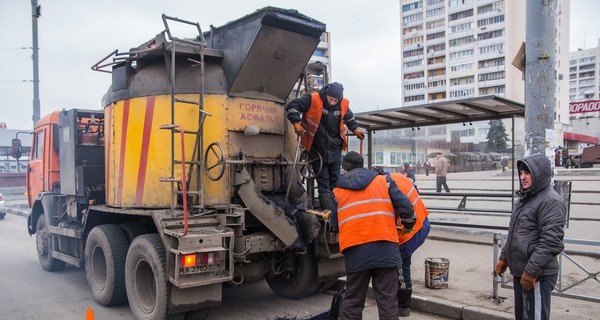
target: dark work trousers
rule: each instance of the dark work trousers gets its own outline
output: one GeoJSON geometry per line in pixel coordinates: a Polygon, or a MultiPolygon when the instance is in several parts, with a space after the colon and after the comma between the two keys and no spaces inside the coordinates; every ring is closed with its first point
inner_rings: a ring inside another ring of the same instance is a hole
{"type": "Polygon", "coordinates": [[[398,320],[397,281],[398,272],[396,267],[390,268],[376,268],[354,273],[348,273],[346,277],[346,292],[339,320],[361,320],[367,292],[369,286],[369,282],[372,282],[373,291],[377,302],[378,312],[380,320],[398,320]]]}
{"type": "Polygon", "coordinates": [[[546,320],[550,319],[551,303],[551,291],[553,290],[557,280],[557,274],[551,275],[541,276],[537,278],[534,290],[524,290],[520,283],[521,277],[514,277],[513,282],[514,282],[515,320],[546,320]]]}
{"type": "Polygon", "coordinates": [[[407,256],[409,257],[403,257],[402,260],[402,271],[403,281],[405,285],[404,286],[405,289],[409,289],[412,288],[411,275],[411,269],[410,271],[411,263],[411,256],[407,256]]]}
{"type": "Polygon", "coordinates": [[[441,189],[442,185],[443,185],[446,192],[450,192],[449,188],[446,182],[446,176],[437,176],[436,179],[436,192],[441,192],[441,189]]]}
{"type": "MultiPolygon", "coordinates": [[[[319,194],[326,193],[331,193],[333,188],[335,188],[337,180],[340,177],[341,159],[332,163],[323,163],[321,171],[316,178],[318,186],[318,190],[319,194]]],[[[320,161],[310,158],[312,168],[315,173],[319,172],[320,161]]]]}

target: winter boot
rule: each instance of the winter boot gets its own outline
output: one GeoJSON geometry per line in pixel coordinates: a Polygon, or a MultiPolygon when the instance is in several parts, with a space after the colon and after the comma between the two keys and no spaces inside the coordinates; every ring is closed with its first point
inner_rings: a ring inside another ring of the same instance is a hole
{"type": "Polygon", "coordinates": [[[410,315],[410,306],[412,293],[412,289],[398,289],[397,298],[398,296],[398,302],[399,316],[402,317],[409,317],[410,315]]]}
{"type": "Polygon", "coordinates": [[[333,204],[331,200],[331,193],[327,192],[329,193],[320,193],[319,195],[319,199],[321,210],[324,211],[329,210],[330,212],[333,208],[333,204]]]}
{"type": "Polygon", "coordinates": [[[340,314],[344,298],[345,298],[345,286],[338,291],[338,292],[334,294],[331,305],[331,310],[330,308],[329,315],[331,320],[337,320],[340,314]]]}

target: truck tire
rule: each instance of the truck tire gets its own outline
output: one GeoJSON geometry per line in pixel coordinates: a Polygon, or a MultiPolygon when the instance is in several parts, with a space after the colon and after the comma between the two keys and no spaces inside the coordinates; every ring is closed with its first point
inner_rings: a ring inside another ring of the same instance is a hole
{"type": "Polygon", "coordinates": [[[127,295],[132,313],[136,319],[153,320],[167,319],[172,320],[179,319],[183,319],[186,313],[181,313],[173,315],[168,315],[169,285],[166,272],[166,252],[159,234],[145,234],[135,238],[132,242],[128,250],[125,268],[125,278],[127,295]]]}
{"type": "Polygon", "coordinates": [[[50,242],[50,237],[48,231],[45,215],[43,214],[39,216],[36,227],[36,244],[39,262],[43,269],[51,272],[56,271],[60,271],[64,268],[66,263],[64,261],[56,259],[51,256],[49,252],[51,243],[50,242]]]}
{"type": "Polygon", "coordinates": [[[125,287],[125,263],[128,244],[125,235],[117,225],[107,224],[94,227],[88,235],[85,248],[85,268],[87,280],[95,300],[100,304],[106,306],[116,305],[125,303],[127,298],[125,287]]]}
{"type": "Polygon", "coordinates": [[[138,236],[148,233],[147,229],[143,224],[135,222],[127,222],[119,225],[122,230],[124,233],[129,244],[138,236]]]}
{"type": "Polygon", "coordinates": [[[294,263],[294,271],[285,271],[274,277],[267,277],[266,280],[271,289],[279,296],[290,299],[299,299],[310,295],[314,293],[318,290],[320,284],[317,279],[317,262],[311,249],[302,254],[298,253],[287,253],[293,255],[290,262],[294,263]]]}

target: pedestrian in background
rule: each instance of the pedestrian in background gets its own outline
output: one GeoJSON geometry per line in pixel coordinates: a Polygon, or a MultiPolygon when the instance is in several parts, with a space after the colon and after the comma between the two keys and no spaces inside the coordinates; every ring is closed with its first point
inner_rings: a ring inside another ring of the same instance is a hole
{"type": "Polygon", "coordinates": [[[349,100],[343,97],[343,87],[341,83],[334,82],[324,86],[319,92],[303,96],[290,102],[286,107],[287,119],[293,124],[296,135],[301,136],[302,147],[309,152],[309,160],[315,172],[321,172],[316,176],[321,210],[331,210],[331,193],[340,175],[341,159],[341,151],[347,149],[346,127],[354,133],[360,141],[364,139],[364,133],[360,130],[353,114],[349,107],[349,100]],[[320,154],[322,161],[322,169],[320,161],[311,161],[318,159],[320,154]]]}
{"type": "Polygon", "coordinates": [[[449,188],[447,184],[446,178],[449,166],[449,162],[448,161],[443,154],[438,154],[437,159],[435,164],[436,184],[436,192],[441,192],[441,188],[443,185],[446,192],[450,192],[449,188]]]}
{"type": "Polygon", "coordinates": [[[428,159],[426,159],[423,165],[423,166],[425,170],[426,176],[430,175],[429,174],[429,172],[431,168],[431,164],[428,159]]]}
{"type": "Polygon", "coordinates": [[[551,186],[551,179],[552,173],[549,159],[541,154],[534,154],[517,161],[520,183],[520,190],[515,193],[518,197],[511,215],[507,239],[495,268],[495,273],[500,276],[508,267],[513,277],[515,312],[515,319],[549,319],[551,307],[551,293],[557,281],[559,266],[556,256],[561,253],[564,248],[563,239],[566,220],[566,202],[551,186]]]}
{"type": "Polygon", "coordinates": [[[386,175],[380,175],[375,171],[363,168],[364,158],[359,154],[351,150],[343,159],[342,166],[346,173],[341,176],[333,192],[335,196],[333,200],[335,205],[330,217],[332,229],[339,232],[339,240],[340,250],[344,256],[346,272],[346,290],[339,319],[348,320],[361,319],[369,283],[371,282],[377,305],[380,320],[398,320],[397,281],[397,268],[401,263],[401,256],[399,250],[397,220],[401,221],[402,225],[400,232],[411,233],[416,221],[413,207],[407,197],[398,188],[392,179],[386,175]]]}
{"type": "Polygon", "coordinates": [[[404,168],[402,172],[402,175],[411,180],[411,181],[415,188],[418,193],[419,191],[416,184],[416,177],[414,169],[412,169],[410,164],[408,162],[404,162],[403,167],[404,165],[404,168]]]}

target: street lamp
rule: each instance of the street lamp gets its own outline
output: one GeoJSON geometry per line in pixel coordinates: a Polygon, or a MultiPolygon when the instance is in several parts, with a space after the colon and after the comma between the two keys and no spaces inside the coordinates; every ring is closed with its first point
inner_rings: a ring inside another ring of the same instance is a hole
{"type": "Polygon", "coordinates": [[[33,76],[33,118],[32,116],[33,124],[34,128],[36,123],[40,118],[40,111],[39,88],[39,74],[38,51],[39,51],[38,44],[38,31],[37,33],[38,26],[37,21],[41,14],[41,5],[38,5],[38,0],[31,0],[32,10],[32,44],[33,76]]]}

